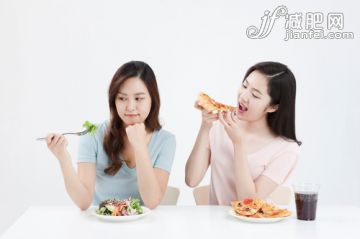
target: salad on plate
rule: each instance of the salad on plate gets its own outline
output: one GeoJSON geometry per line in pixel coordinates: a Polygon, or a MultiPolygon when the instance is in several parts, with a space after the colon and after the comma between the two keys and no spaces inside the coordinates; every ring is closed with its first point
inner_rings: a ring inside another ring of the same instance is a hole
{"type": "Polygon", "coordinates": [[[144,211],[142,207],[141,206],[140,200],[135,198],[134,199],[130,198],[121,200],[117,199],[109,199],[102,202],[96,210],[96,214],[100,215],[109,216],[127,216],[140,215],[144,213],[144,211]]]}

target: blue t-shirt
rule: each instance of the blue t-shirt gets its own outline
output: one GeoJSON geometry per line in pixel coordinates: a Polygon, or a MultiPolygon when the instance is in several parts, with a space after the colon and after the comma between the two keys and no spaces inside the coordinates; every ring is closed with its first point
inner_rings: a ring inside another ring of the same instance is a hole
{"type": "MultiPolygon", "coordinates": [[[[96,165],[96,181],[94,195],[92,205],[99,205],[103,200],[115,198],[120,199],[125,199],[129,197],[141,199],[139,192],[137,181],[136,167],[130,169],[119,155],[122,161],[122,165],[118,172],[113,176],[106,174],[103,170],[110,165],[110,160],[103,147],[103,141],[109,122],[107,121],[99,126],[99,128],[94,135],[87,134],[80,138],[78,154],[78,163],[84,162],[95,163],[96,165]]],[[[170,173],[174,158],[176,145],[175,136],[169,132],[161,129],[153,132],[149,143],[148,148],[153,167],[163,169],[170,173]]]]}

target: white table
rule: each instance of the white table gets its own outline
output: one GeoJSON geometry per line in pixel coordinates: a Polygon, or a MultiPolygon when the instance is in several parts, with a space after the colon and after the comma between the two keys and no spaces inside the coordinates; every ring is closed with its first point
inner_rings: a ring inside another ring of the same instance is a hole
{"type": "Polygon", "coordinates": [[[75,207],[43,207],[30,207],[3,235],[2,239],[23,238],[77,238],[81,239],[102,238],[132,239],[139,238],[181,238],[202,239],[213,238],[222,239],[229,238],[233,239],[254,238],[287,238],[337,238],[341,239],[360,238],[360,207],[352,206],[330,207],[319,207],[316,221],[298,221],[295,215],[281,222],[264,224],[246,223],[232,217],[227,213],[230,207],[216,206],[160,206],[149,215],[137,221],[129,222],[104,222],[95,217],[88,211],[82,212],[75,207]]]}

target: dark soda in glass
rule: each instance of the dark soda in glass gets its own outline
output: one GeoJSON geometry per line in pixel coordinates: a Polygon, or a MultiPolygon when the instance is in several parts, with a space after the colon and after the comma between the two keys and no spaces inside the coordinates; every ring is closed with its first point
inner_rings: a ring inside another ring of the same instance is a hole
{"type": "Polygon", "coordinates": [[[316,216],[316,211],[318,196],[318,194],[314,192],[296,192],[295,195],[297,218],[300,220],[315,220],[316,216]]]}

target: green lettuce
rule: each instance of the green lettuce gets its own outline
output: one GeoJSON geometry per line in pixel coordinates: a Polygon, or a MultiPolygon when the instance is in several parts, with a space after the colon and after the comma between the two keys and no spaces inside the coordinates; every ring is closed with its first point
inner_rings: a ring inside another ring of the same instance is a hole
{"type": "Polygon", "coordinates": [[[135,209],[138,214],[142,214],[143,212],[142,207],[141,209],[141,204],[139,199],[132,199],[130,203],[131,208],[135,209]]]}
{"type": "Polygon", "coordinates": [[[86,120],[83,124],[83,127],[85,127],[91,135],[94,135],[96,132],[98,128],[98,125],[92,124],[91,122],[87,121],[86,120]]]}

